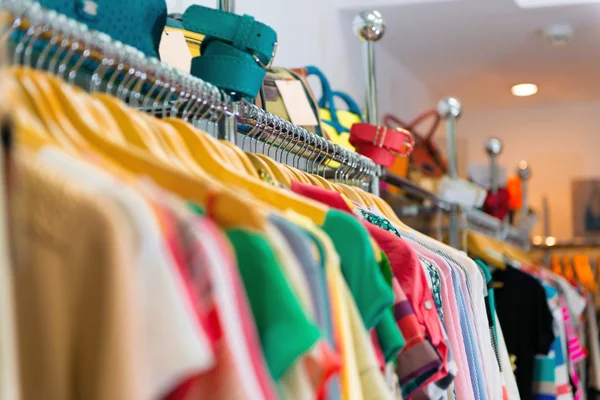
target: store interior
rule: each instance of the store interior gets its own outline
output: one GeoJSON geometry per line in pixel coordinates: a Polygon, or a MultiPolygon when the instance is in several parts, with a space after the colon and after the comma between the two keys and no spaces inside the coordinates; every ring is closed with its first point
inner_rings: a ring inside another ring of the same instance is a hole
{"type": "Polygon", "coordinates": [[[600,400],[600,157],[600,81],[596,76],[600,67],[600,4],[592,0],[131,0],[0,0],[0,324],[0,400],[600,400]]]}

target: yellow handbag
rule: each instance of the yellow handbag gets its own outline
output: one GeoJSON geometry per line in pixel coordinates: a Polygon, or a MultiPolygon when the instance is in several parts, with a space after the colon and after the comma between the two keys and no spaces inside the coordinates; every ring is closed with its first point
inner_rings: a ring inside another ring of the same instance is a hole
{"type": "Polygon", "coordinates": [[[313,66],[306,67],[308,76],[315,76],[319,78],[322,88],[322,95],[318,102],[319,109],[319,114],[322,122],[321,126],[325,136],[335,144],[347,149],[354,151],[354,147],[349,142],[349,132],[352,125],[362,121],[360,106],[347,94],[339,91],[332,90],[330,85],[324,74],[317,68],[313,66]],[[339,99],[346,104],[348,110],[337,110],[335,106],[335,98],[339,99]]]}

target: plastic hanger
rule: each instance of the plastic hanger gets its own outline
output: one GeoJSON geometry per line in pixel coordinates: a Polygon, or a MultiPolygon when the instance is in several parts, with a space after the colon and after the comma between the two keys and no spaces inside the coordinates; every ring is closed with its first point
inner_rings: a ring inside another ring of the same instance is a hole
{"type": "Polygon", "coordinates": [[[47,132],[46,128],[39,120],[36,115],[30,111],[34,109],[32,105],[26,105],[26,98],[14,77],[8,74],[3,74],[2,79],[4,86],[4,93],[13,107],[12,112],[12,118],[15,128],[16,139],[18,143],[23,144],[28,148],[35,150],[42,148],[49,145],[57,145],[56,140],[47,132]]]}
{"type": "Polygon", "coordinates": [[[281,184],[290,189],[292,180],[289,173],[282,165],[274,161],[270,158],[262,154],[246,153],[250,156],[254,157],[258,159],[267,165],[274,179],[278,181],[281,184]]]}
{"type": "Polygon", "coordinates": [[[166,152],[157,139],[155,133],[148,129],[143,122],[141,118],[133,113],[111,95],[101,93],[97,93],[92,96],[101,102],[109,111],[117,123],[121,131],[129,143],[141,149],[149,151],[154,155],[165,162],[169,162],[169,157],[166,152]]]}
{"type": "Polygon", "coordinates": [[[204,170],[225,184],[238,189],[242,188],[251,192],[255,197],[280,210],[293,209],[306,215],[319,225],[323,225],[328,209],[320,204],[303,198],[292,193],[285,192],[254,178],[250,178],[240,174],[227,165],[223,165],[211,154],[210,149],[206,144],[208,140],[206,135],[192,126],[182,121],[172,121],[172,125],[176,126],[181,136],[196,159],[203,167],[204,170]]]}
{"type": "Polygon", "coordinates": [[[506,263],[504,259],[503,250],[495,243],[486,236],[481,233],[472,231],[467,231],[467,245],[468,253],[474,258],[478,258],[482,260],[487,264],[502,270],[506,269],[506,263]]]}
{"type": "Polygon", "coordinates": [[[20,74],[16,72],[22,71],[21,68],[14,69],[17,84],[19,84],[29,103],[35,107],[35,113],[39,116],[39,120],[43,123],[47,131],[61,147],[71,150],[75,150],[85,146],[77,144],[77,139],[72,139],[55,120],[51,110],[48,105],[44,100],[44,96],[39,91],[34,81],[25,74],[20,74]]]}
{"type": "Polygon", "coordinates": [[[248,155],[233,143],[223,140],[219,140],[218,143],[223,146],[227,147],[230,151],[234,153],[237,158],[241,161],[242,165],[248,174],[253,177],[258,178],[259,176],[257,171],[248,155]]]}
{"type": "Polygon", "coordinates": [[[552,254],[551,259],[551,269],[555,274],[563,276],[564,274],[560,259],[560,257],[556,254],[552,254]]]}
{"type": "MultiPolygon", "coordinates": [[[[201,179],[175,168],[167,162],[158,158],[153,154],[131,145],[125,146],[106,139],[103,132],[99,132],[95,126],[82,124],[80,132],[97,150],[117,164],[136,174],[149,176],[159,185],[166,189],[178,194],[184,198],[205,205],[210,204],[208,212],[221,226],[243,226],[258,230],[264,230],[265,216],[261,213],[262,208],[251,198],[238,194],[235,190],[225,187],[200,169],[194,171],[202,175],[201,179]]],[[[72,96],[73,109],[83,106],[79,97],[72,96]]],[[[64,92],[68,93],[67,85],[64,92]]],[[[57,79],[52,76],[48,79],[57,79]]]]}

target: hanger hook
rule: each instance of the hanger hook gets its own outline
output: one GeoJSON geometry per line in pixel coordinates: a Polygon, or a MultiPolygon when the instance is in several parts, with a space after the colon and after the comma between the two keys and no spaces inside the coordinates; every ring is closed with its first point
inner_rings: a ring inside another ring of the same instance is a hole
{"type": "Polygon", "coordinates": [[[33,33],[23,53],[23,59],[22,66],[33,67],[32,56],[33,50],[38,40],[43,33],[45,29],[48,29],[48,25],[43,23],[38,25],[38,24],[32,22],[33,33]]]}
{"type": "Polygon", "coordinates": [[[124,96],[124,100],[126,100],[126,93],[129,92],[129,104],[138,109],[140,105],[140,98],[142,94],[143,89],[146,84],[148,76],[146,72],[147,69],[146,64],[146,58],[143,52],[136,50],[134,57],[134,62],[137,66],[137,70],[135,76],[130,85],[126,89],[124,96]]]}
{"type": "MultiPolygon", "coordinates": [[[[24,65],[23,54],[27,46],[28,41],[34,34],[36,30],[36,27],[33,23],[25,32],[21,38],[16,46],[14,51],[13,64],[16,65],[24,65]]],[[[41,7],[38,3],[36,6],[33,6],[25,12],[26,18],[30,18],[30,16],[34,16],[38,13],[41,7]]]]}
{"type": "MultiPolygon", "coordinates": [[[[250,143],[248,147],[248,151],[252,153],[252,146],[255,140],[255,135],[257,135],[259,131],[258,126],[259,128],[262,118],[262,114],[260,114],[255,118],[255,122],[246,133],[243,138],[241,147],[243,150],[246,149],[246,143],[248,139],[250,139],[250,143]]],[[[244,114],[246,113],[246,109],[248,105],[244,100],[240,106],[244,108],[244,114]]]]}
{"type": "Polygon", "coordinates": [[[50,51],[56,48],[58,41],[59,36],[56,28],[52,26],[52,22],[58,18],[58,13],[52,10],[45,14],[46,19],[43,30],[44,33],[50,33],[50,37],[42,51],[38,57],[35,68],[39,70],[44,70],[44,65],[50,51]]]}
{"type": "MultiPolygon", "coordinates": [[[[161,78],[159,74],[159,69],[160,61],[155,58],[148,58],[147,61],[147,69],[151,75],[153,82],[152,86],[147,90],[141,103],[142,110],[146,110],[150,109],[150,101],[153,97],[156,90],[159,90],[158,94],[160,92],[159,88],[162,84],[161,78]]],[[[154,113],[154,109],[155,108],[151,107],[152,113],[154,113]]]]}
{"type": "Polygon", "coordinates": [[[292,155],[294,150],[300,141],[300,139],[299,128],[293,125],[292,126],[292,134],[290,142],[291,142],[291,147],[288,148],[290,149],[286,149],[287,151],[285,158],[285,163],[286,165],[290,165],[289,158],[291,154],[292,156],[292,164],[293,166],[294,155],[292,155]]]}
{"type": "MultiPolygon", "coordinates": [[[[337,167],[334,174],[334,180],[335,182],[339,182],[339,176],[342,164],[340,162],[340,166],[337,167]]],[[[339,145],[335,144],[334,145],[334,158],[336,157],[338,153],[340,148],[339,145]]]]}
{"type": "Polygon", "coordinates": [[[128,94],[130,90],[132,83],[135,83],[136,76],[139,76],[139,69],[137,65],[136,60],[137,50],[130,46],[126,46],[125,51],[127,70],[125,76],[117,88],[116,97],[120,99],[125,102],[128,94]]]}
{"type": "Polygon", "coordinates": [[[300,143],[301,145],[299,150],[295,153],[292,161],[292,165],[294,168],[298,168],[300,160],[305,151],[305,149],[308,145],[308,143],[306,139],[306,133],[307,132],[300,128],[299,127],[298,131],[300,143]]]}
{"type": "Polygon", "coordinates": [[[315,172],[318,166],[317,161],[318,160],[319,160],[323,150],[323,145],[321,140],[322,138],[318,136],[314,135],[313,136],[314,140],[315,138],[315,143],[316,155],[312,162],[311,167],[311,174],[315,174],[315,172]]]}
{"type": "Polygon", "coordinates": [[[83,26],[77,22],[73,20],[69,20],[66,25],[67,29],[63,41],[67,50],[66,54],[59,65],[57,70],[57,74],[61,80],[66,81],[66,72],[69,68],[69,64],[74,56],[79,50],[81,46],[80,40],[79,36],[81,31],[80,26],[83,26]]]}
{"type": "Polygon", "coordinates": [[[112,72],[105,87],[105,93],[111,94],[115,84],[118,76],[122,74],[125,67],[123,60],[124,45],[120,41],[115,41],[113,47],[113,59],[111,64],[112,72]],[[116,62],[116,68],[114,65],[116,62]]]}
{"type": "Polygon", "coordinates": [[[258,144],[266,128],[267,124],[267,116],[266,114],[261,112],[257,115],[255,126],[256,130],[255,132],[252,136],[254,147],[254,153],[258,153],[258,144]]]}
{"type": "Polygon", "coordinates": [[[92,39],[92,35],[87,29],[84,25],[81,32],[81,41],[84,50],[75,64],[71,70],[68,74],[68,83],[74,85],[76,77],[79,70],[85,61],[86,62],[88,60],[91,54],[90,45],[92,39]]]}
{"type": "Polygon", "coordinates": [[[325,142],[327,146],[326,149],[325,159],[323,160],[326,162],[321,163],[322,176],[325,180],[326,176],[326,171],[333,158],[333,156],[330,152],[330,148],[333,144],[328,140],[324,139],[325,142]]]}
{"type": "Polygon", "coordinates": [[[88,40],[88,44],[92,44],[96,47],[97,51],[101,53],[102,59],[98,63],[91,76],[89,83],[88,89],[90,93],[98,92],[105,75],[110,66],[114,64],[114,60],[111,56],[113,44],[109,36],[100,32],[94,32],[90,40],[88,40]]]}
{"type": "Polygon", "coordinates": [[[27,1],[12,1],[10,5],[12,9],[11,12],[14,16],[13,22],[9,28],[4,32],[0,38],[0,45],[3,49],[8,40],[16,30],[18,30],[23,25],[23,21],[30,8],[35,7],[40,5],[37,3],[27,1]],[[21,7],[20,9],[17,7],[21,7]]]}
{"type": "Polygon", "coordinates": [[[199,90],[199,86],[195,78],[190,75],[187,82],[188,84],[188,90],[190,94],[189,100],[186,103],[182,111],[181,117],[184,121],[188,121],[190,113],[197,105],[197,101],[199,90]]]}
{"type": "Polygon", "coordinates": [[[182,74],[180,70],[174,70],[173,73],[174,81],[172,87],[176,90],[172,93],[174,93],[176,97],[171,106],[169,113],[169,117],[174,118],[178,117],[182,108],[186,104],[190,97],[189,89],[188,84],[188,78],[182,74]]]}
{"type": "Polygon", "coordinates": [[[285,145],[279,147],[279,151],[276,155],[276,161],[282,164],[283,160],[284,154],[287,154],[288,150],[293,143],[293,127],[289,121],[283,121],[285,131],[286,139],[284,141],[285,145]]]}
{"type": "Polygon", "coordinates": [[[192,105],[188,111],[186,117],[186,121],[190,121],[193,125],[194,119],[197,115],[200,110],[203,106],[203,98],[205,95],[204,86],[204,82],[198,79],[193,79],[194,90],[197,94],[194,101],[192,105]]]}
{"type": "MultiPolygon", "coordinates": [[[[278,132],[272,144],[275,148],[275,157],[277,154],[279,147],[284,143],[280,141],[281,136],[284,134],[283,129],[283,124],[281,119],[277,117],[276,116],[274,123],[274,128],[275,128],[274,132],[278,132]]],[[[270,148],[269,151],[268,156],[271,157],[270,152],[270,148]]]]}

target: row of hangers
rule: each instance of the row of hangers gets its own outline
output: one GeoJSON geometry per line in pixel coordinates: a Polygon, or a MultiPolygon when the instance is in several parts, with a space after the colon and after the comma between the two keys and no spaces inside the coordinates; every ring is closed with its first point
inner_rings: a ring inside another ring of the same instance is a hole
{"type": "MultiPolygon", "coordinates": [[[[318,173],[327,169],[310,156],[308,173],[282,162],[290,156],[281,147],[275,150],[275,160],[267,155],[243,151],[231,143],[217,139],[199,129],[200,122],[207,117],[215,125],[225,114],[225,110],[207,109],[205,99],[197,98],[191,102],[192,95],[207,84],[187,75],[178,98],[186,101],[171,102],[173,92],[162,82],[155,80],[150,91],[143,94],[142,89],[150,82],[142,67],[126,64],[136,52],[121,44],[122,52],[107,54],[92,75],[92,81],[109,80],[103,92],[97,84],[90,95],[68,83],[76,82],[80,67],[88,61],[96,36],[86,30],[85,26],[70,20],[68,24],[56,24],[56,15],[33,6],[25,10],[23,18],[15,18],[13,30],[26,28],[15,48],[12,67],[4,71],[7,92],[19,140],[33,150],[50,144],[79,155],[92,152],[118,166],[122,176],[148,175],[160,185],[184,197],[210,207],[208,211],[223,225],[243,223],[251,227],[262,228],[265,211],[291,209],[310,217],[316,224],[323,225],[328,208],[322,205],[260,180],[259,171],[265,171],[283,187],[289,187],[294,180],[337,191],[365,207],[375,207],[391,220],[405,229],[410,229],[401,222],[388,204],[381,199],[347,183],[360,178],[361,172],[352,175],[342,167],[336,174],[337,182],[328,181],[318,173]],[[162,104],[167,118],[159,119],[127,106],[150,103],[156,106],[162,104]],[[35,47],[42,41],[47,45],[34,62],[33,57],[35,47]],[[156,88],[159,93],[154,99],[150,99],[156,88]],[[71,69],[68,64],[76,59],[75,66],[71,69]],[[55,52],[49,58],[50,49],[55,52]]],[[[259,142],[261,130],[257,127],[247,136],[255,142],[259,142]]],[[[316,147],[330,145],[323,140],[316,140],[316,147]]],[[[270,121],[260,121],[264,126],[270,121]]]]}

